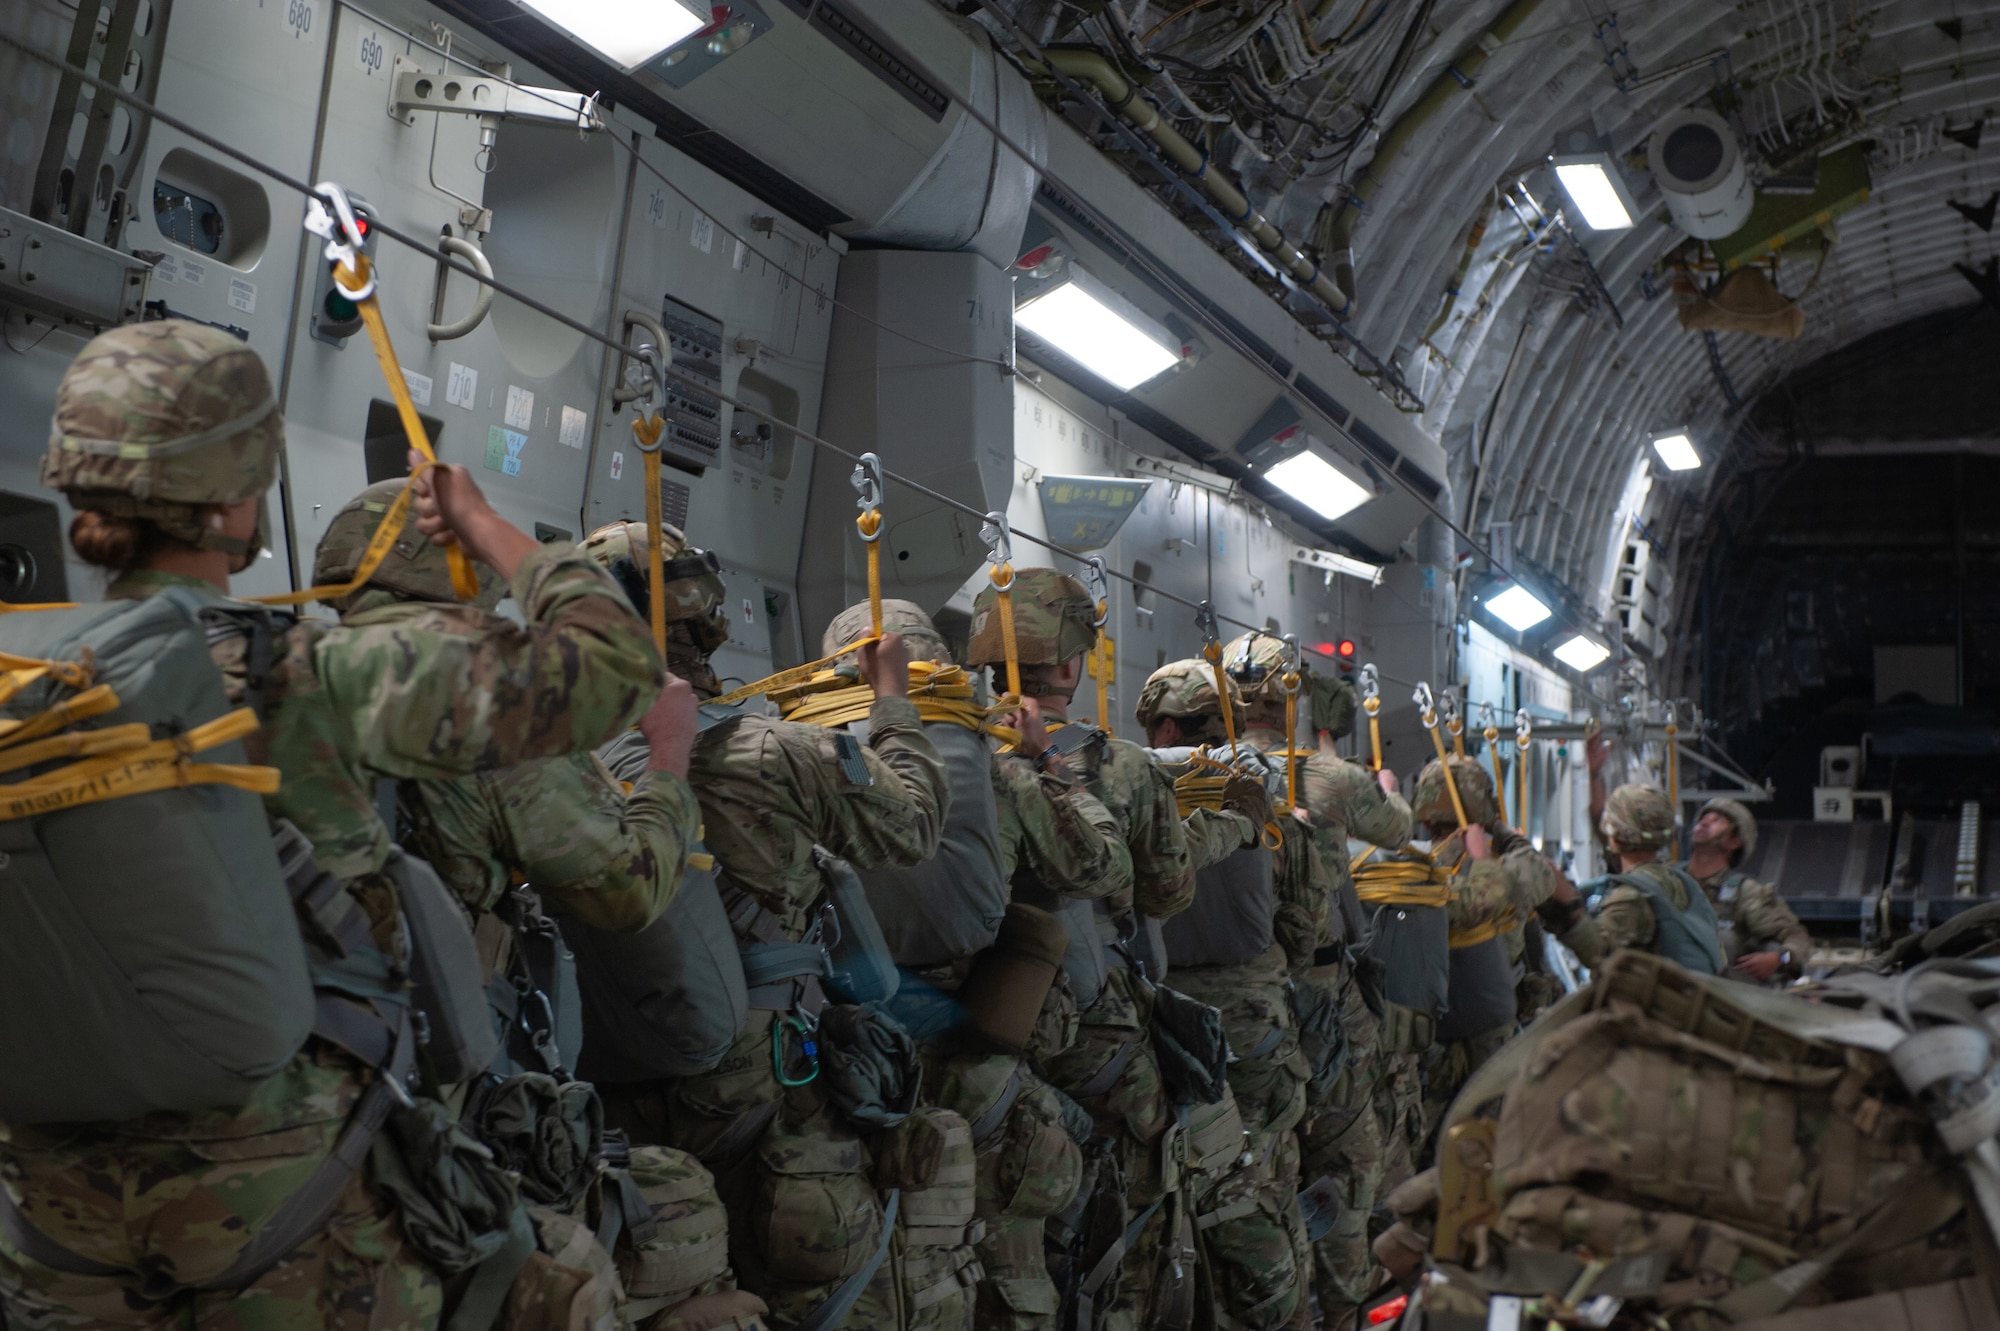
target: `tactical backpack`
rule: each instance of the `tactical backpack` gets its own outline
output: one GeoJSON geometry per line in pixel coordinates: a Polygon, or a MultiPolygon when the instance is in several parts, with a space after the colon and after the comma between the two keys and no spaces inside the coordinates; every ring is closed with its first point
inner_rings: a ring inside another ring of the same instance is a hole
{"type": "MultiPolygon", "coordinates": [[[[131,1119],[152,1111],[188,1111],[240,1104],[302,1048],[315,1019],[312,979],[260,796],[225,784],[194,784],[81,802],[90,791],[22,796],[116,727],[144,727],[143,738],[185,743],[231,712],[199,616],[209,597],[176,589],[148,598],[0,617],[0,644],[21,690],[1,706],[0,761],[12,768],[0,790],[0,920],[0,1007],[8,1016],[0,1026],[0,1118],[19,1123],[131,1119]],[[44,659],[89,664],[89,686],[81,693],[32,663],[44,659]],[[113,707],[93,714],[83,698],[105,698],[113,707]]],[[[93,785],[113,791],[138,775],[138,765],[87,759],[93,785]]],[[[211,747],[202,762],[244,764],[242,743],[234,739],[211,747]]]]}
{"type": "Polygon", "coordinates": [[[927,722],[922,728],[944,760],[951,797],[936,855],[918,865],[857,870],[891,956],[899,966],[916,969],[948,964],[970,956],[994,941],[1010,897],[1002,872],[991,756],[982,735],[952,722],[927,722]]]}
{"type": "Polygon", "coordinates": [[[1729,968],[1720,946],[1720,926],[1706,892],[1692,876],[1676,866],[1664,866],[1681,881],[1689,900],[1685,908],[1675,906],[1662,884],[1649,875],[1636,872],[1611,874],[1586,884],[1582,890],[1587,896],[1607,892],[1612,886],[1623,885],[1638,891],[1648,900],[1657,922],[1654,951],[1695,972],[1719,975],[1729,968]]]}
{"type": "MultiPolygon", "coordinates": [[[[662,915],[638,933],[619,933],[567,920],[564,934],[575,955],[583,1003],[583,1048],[578,1060],[579,1075],[594,1082],[617,1083],[696,1075],[718,1065],[745,1026],[748,1012],[748,988],[738,944],[717,883],[712,854],[696,845],[676,894],[662,915]]],[[[631,730],[599,751],[615,778],[635,782],[645,771],[651,754],[642,734],[631,730]]],[[[734,714],[725,709],[702,708],[700,725],[705,731],[734,714]]]]}

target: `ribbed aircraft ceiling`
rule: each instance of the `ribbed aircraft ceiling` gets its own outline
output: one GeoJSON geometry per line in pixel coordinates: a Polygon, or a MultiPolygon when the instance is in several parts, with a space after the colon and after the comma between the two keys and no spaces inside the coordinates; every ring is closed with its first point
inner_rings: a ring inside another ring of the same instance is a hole
{"type": "MultiPolygon", "coordinates": [[[[1253,203],[1330,270],[1351,243],[1349,330],[1401,370],[1451,454],[1457,518],[1477,535],[1493,520],[1514,520],[1521,560],[1601,605],[1615,504],[1657,430],[1687,427],[1710,465],[1660,484],[1672,498],[1656,531],[1677,561],[1701,544],[1704,502],[1759,445],[1748,410],[1790,372],[1887,327],[1979,300],[1982,281],[2000,305],[1990,197],[2000,185],[1980,138],[2000,81],[2000,14],[1954,0],[1747,0],[1647,0],[1613,9],[1605,0],[1122,0],[1081,7],[1058,0],[1004,1],[1020,28],[1042,43],[1093,46],[1115,58],[1180,130],[1244,183],[1253,203]],[[1761,203],[1835,192],[1834,161],[1866,160],[1868,197],[1790,243],[1764,270],[1805,315],[1795,340],[1686,330],[1676,312],[1674,256],[1688,297],[1720,276],[1670,220],[1644,153],[1656,127],[1689,106],[1720,112],[1738,140],[1761,203]],[[1546,159],[1594,135],[1618,157],[1640,215],[1631,229],[1597,232],[1554,216],[1566,203],[1546,159]]],[[[998,42],[1019,50],[1019,29],[987,17],[998,42]]]]}

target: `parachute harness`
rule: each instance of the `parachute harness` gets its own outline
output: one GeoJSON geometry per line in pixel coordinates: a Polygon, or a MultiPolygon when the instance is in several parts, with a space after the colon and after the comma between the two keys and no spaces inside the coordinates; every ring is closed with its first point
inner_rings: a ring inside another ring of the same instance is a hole
{"type": "Polygon", "coordinates": [[[761,695],[775,695],[817,679],[839,660],[882,638],[879,540],[883,524],[884,475],[878,455],[864,452],[849,479],[858,493],[857,507],[862,510],[855,523],[867,552],[871,631],[824,657],[782,670],[711,700],[716,706],[731,706],[761,695]]]}

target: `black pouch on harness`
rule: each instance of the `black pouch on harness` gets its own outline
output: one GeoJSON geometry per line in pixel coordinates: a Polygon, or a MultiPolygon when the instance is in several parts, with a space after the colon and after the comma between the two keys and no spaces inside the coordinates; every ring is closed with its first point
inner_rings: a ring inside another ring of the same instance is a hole
{"type": "Polygon", "coordinates": [[[838,935],[829,942],[822,938],[830,964],[824,982],[829,992],[846,1003],[879,1003],[895,997],[900,977],[861,880],[845,860],[816,845],[814,853],[826,890],[826,902],[831,908],[838,935]]]}
{"type": "Polygon", "coordinates": [[[1151,1037],[1155,1054],[1170,1101],[1179,1104],[1196,1103],[1219,1104],[1227,1085],[1225,1074],[1229,1051],[1219,1010],[1163,985],[1152,989],[1151,1037]]]}

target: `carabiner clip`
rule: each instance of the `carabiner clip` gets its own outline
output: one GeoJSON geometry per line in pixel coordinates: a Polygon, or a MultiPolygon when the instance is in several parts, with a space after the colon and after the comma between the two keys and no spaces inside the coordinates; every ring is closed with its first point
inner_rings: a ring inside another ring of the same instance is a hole
{"type": "Polygon", "coordinates": [[[1211,603],[1204,599],[1197,608],[1194,620],[1197,630],[1200,634],[1203,646],[1203,655],[1212,662],[1220,659],[1220,642],[1217,620],[1211,603]]]}
{"type": "Polygon", "coordinates": [[[986,514],[979,536],[989,549],[989,560],[995,570],[994,585],[1000,590],[1007,590],[1013,582],[1010,522],[1004,512],[994,511],[986,514]],[[1000,570],[1005,570],[1006,582],[1000,581],[1000,570]]]}
{"type": "Polygon", "coordinates": [[[1285,645],[1286,651],[1284,671],[1281,677],[1281,687],[1286,695],[1297,696],[1303,688],[1302,651],[1296,634],[1284,634],[1281,640],[1285,645]]]}
{"type": "Polygon", "coordinates": [[[1419,709],[1421,722],[1426,730],[1436,730],[1438,723],[1438,719],[1435,701],[1431,688],[1427,682],[1418,682],[1413,692],[1413,701],[1419,709]]]}
{"type": "Polygon", "coordinates": [[[772,1015],[772,1042],[774,1074],[779,1085],[785,1087],[799,1087],[809,1084],[817,1078],[820,1072],[817,1044],[813,1037],[814,1025],[801,1016],[779,1012],[772,1015]],[[802,1077],[788,1076],[785,1064],[785,1031],[788,1026],[798,1034],[802,1051],[810,1070],[802,1077]]]}
{"type": "Polygon", "coordinates": [[[1101,557],[1091,556],[1084,561],[1084,584],[1099,612],[1092,628],[1102,629],[1108,617],[1108,593],[1109,579],[1105,564],[1101,557]]]}
{"type": "Polygon", "coordinates": [[[1527,708],[1522,708],[1517,711],[1515,722],[1516,739],[1519,747],[1525,749],[1530,745],[1533,726],[1533,716],[1527,708]]]}
{"type": "MultiPolygon", "coordinates": [[[[307,231],[322,238],[326,242],[323,251],[324,259],[358,276],[360,268],[356,261],[365,245],[365,239],[344,186],[330,180],[318,184],[308,197],[304,226],[307,231]]],[[[374,294],[376,285],[372,268],[359,290],[339,286],[342,296],[357,304],[374,294]]]]}
{"type": "MultiPolygon", "coordinates": [[[[879,456],[873,452],[866,452],[860,456],[850,477],[850,483],[858,493],[857,508],[864,514],[872,513],[879,514],[884,500],[884,474],[879,456]]],[[[863,531],[862,540],[872,543],[879,538],[880,525],[877,521],[872,532],[863,531]]]]}
{"type": "Polygon", "coordinates": [[[1377,706],[1370,711],[1379,708],[1380,691],[1378,670],[1373,663],[1364,663],[1359,669],[1358,690],[1359,694],[1364,703],[1373,702],[1377,706]]]}

